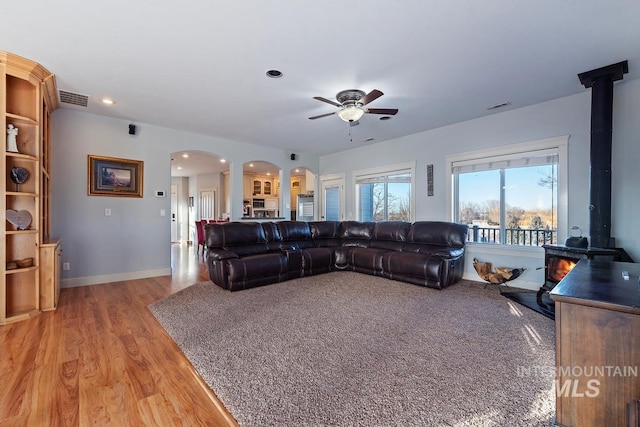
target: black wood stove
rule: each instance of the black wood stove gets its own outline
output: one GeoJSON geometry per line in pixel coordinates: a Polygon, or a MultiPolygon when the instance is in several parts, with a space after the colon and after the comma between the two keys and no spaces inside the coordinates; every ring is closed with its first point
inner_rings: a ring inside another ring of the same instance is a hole
{"type": "Polygon", "coordinates": [[[615,238],[611,236],[611,174],[613,115],[613,96],[614,82],[623,79],[623,75],[628,73],[628,62],[625,61],[578,74],[578,78],[585,88],[592,88],[591,109],[590,174],[589,234],[591,247],[574,247],[563,245],[545,245],[545,282],[537,294],[537,304],[545,309],[553,309],[547,302],[543,302],[542,296],[553,288],[573,267],[581,259],[634,262],[624,250],[616,247],[615,238]]]}
{"type": "Polygon", "coordinates": [[[554,288],[577,263],[580,259],[586,259],[604,261],[612,261],[633,262],[628,254],[621,248],[578,248],[561,245],[544,245],[545,255],[545,282],[539,290],[537,294],[537,304],[546,309],[552,310],[548,303],[542,301],[542,296],[554,288]]]}

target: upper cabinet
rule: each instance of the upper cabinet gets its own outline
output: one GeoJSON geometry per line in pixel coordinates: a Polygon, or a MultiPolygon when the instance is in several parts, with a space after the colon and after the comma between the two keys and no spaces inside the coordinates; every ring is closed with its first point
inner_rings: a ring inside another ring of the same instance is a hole
{"type": "Polygon", "coordinates": [[[40,283],[39,279],[40,257],[40,246],[49,236],[49,176],[50,139],[49,120],[51,111],[58,107],[54,76],[37,63],[6,52],[0,52],[0,114],[5,129],[2,133],[1,163],[5,171],[0,176],[1,202],[0,214],[4,217],[1,249],[4,260],[0,277],[0,325],[28,318],[40,312],[40,283]]]}
{"type": "MultiPolygon", "coordinates": [[[[245,183],[243,187],[247,186],[246,182],[248,177],[250,184],[251,192],[250,197],[269,197],[277,195],[277,180],[274,180],[274,178],[268,176],[254,175],[245,175],[245,183]]],[[[246,189],[244,189],[244,197],[247,198],[246,189]]]]}

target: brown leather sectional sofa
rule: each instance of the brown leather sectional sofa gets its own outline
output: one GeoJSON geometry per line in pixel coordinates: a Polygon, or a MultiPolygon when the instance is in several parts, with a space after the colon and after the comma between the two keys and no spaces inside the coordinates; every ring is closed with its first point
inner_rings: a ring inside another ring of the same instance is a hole
{"type": "Polygon", "coordinates": [[[295,278],[342,270],[354,271],[439,289],[453,284],[462,277],[464,265],[464,249],[468,227],[457,223],[431,221],[409,222],[393,221],[383,222],[329,221],[310,222],[294,221],[275,222],[237,222],[210,224],[205,225],[208,267],[211,280],[220,287],[234,291],[278,282],[295,278]]]}

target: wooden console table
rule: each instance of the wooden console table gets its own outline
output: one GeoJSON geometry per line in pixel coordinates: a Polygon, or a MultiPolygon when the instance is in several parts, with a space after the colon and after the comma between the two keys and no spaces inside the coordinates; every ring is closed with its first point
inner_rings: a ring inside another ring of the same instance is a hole
{"type": "Polygon", "coordinates": [[[556,325],[556,424],[563,427],[614,426],[624,427],[635,400],[640,398],[640,264],[598,261],[582,259],[549,294],[555,302],[556,325]],[[629,280],[624,280],[622,271],[629,272],[629,280]]]}

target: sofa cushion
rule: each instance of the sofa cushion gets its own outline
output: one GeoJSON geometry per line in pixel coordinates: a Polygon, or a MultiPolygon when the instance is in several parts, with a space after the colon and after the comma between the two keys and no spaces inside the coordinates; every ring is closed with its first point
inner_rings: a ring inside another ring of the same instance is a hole
{"type": "Polygon", "coordinates": [[[217,248],[230,246],[256,244],[263,244],[268,242],[263,228],[260,223],[252,222],[230,222],[228,223],[210,223],[205,226],[206,245],[210,248],[217,248]]]}
{"type": "Polygon", "coordinates": [[[340,221],[317,221],[317,222],[308,222],[312,235],[312,240],[315,247],[336,247],[342,244],[339,233],[340,233],[340,221]]]}
{"type": "Polygon", "coordinates": [[[372,238],[374,233],[374,228],[376,223],[372,222],[344,221],[342,221],[340,229],[340,237],[344,239],[364,239],[368,240],[372,238]]]}
{"type": "Polygon", "coordinates": [[[382,263],[383,255],[389,252],[389,250],[372,248],[350,247],[349,246],[347,254],[348,263],[353,271],[354,271],[377,275],[382,275],[383,268],[382,263]]]}
{"type": "Polygon", "coordinates": [[[333,270],[335,262],[335,253],[332,248],[324,247],[314,248],[310,248],[301,250],[302,256],[302,264],[303,276],[307,276],[329,272],[329,271],[333,270]]]}
{"type": "Polygon", "coordinates": [[[372,238],[376,240],[406,242],[408,233],[410,228],[410,223],[403,221],[386,221],[375,223],[372,238]]]}
{"type": "Polygon", "coordinates": [[[273,222],[262,222],[260,224],[264,230],[266,239],[268,243],[280,242],[281,238],[277,224],[273,222]]]}
{"type": "Polygon", "coordinates": [[[421,243],[444,246],[455,248],[463,248],[465,244],[468,230],[468,226],[461,224],[447,222],[431,221],[422,221],[413,223],[410,227],[409,232],[407,237],[407,241],[413,243],[421,243]]]}
{"type": "Polygon", "coordinates": [[[312,234],[312,239],[335,239],[340,237],[340,221],[316,221],[308,223],[312,234]]]}
{"type": "Polygon", "coordinates": [[[375,223],[372,239],[368,247],[382,249],[399,251],[403,250],[409,229],[410,223],[402,221],[387,221],[375,223]]]}
{"type": "Polygon", "coordinates": [[[301,221],[283,221],[275,223],[279,232],[280,238],[282,242],[295,241],[300,241],[311,240],[312,236],[310,228],[308,223],[301,221]]]}
{"type": "Polygon", "coordinates": [[[340,235],[342,239],[342,245],[352,247],[361,247],[365,248],[370,245],[373,234],[375,222],[342,221],[340,231],[340,235]]]}
{"type": "Polygon", "coordinates": [[[422,281],[429,279],[437,281],[440,276],[444,261],[436,257],[430,257],[418,253],[398,252],[391,251],[384,254],[382,258],[382,267],[384,272],[384,276],[391,279],[397,278],[398,276],[419,278],[422,281]]]}
{"type": "Polygon", "coordinates": [[[233,258],[225,260],[228,266],[228,278],[231,283],[245,281],[249,279],[258,278],[278,277],[282,276],[282,280],[286,279],[288,274],[288,260],[284,252],[273,252],[254,255],[241,258],[233,258]]]}

